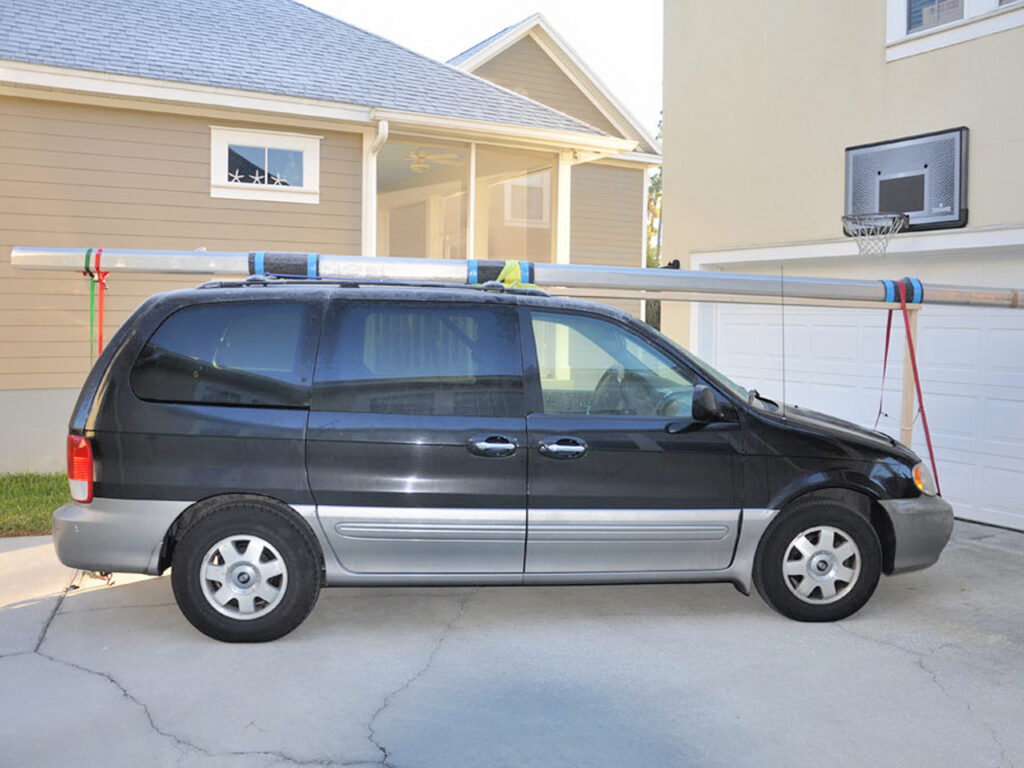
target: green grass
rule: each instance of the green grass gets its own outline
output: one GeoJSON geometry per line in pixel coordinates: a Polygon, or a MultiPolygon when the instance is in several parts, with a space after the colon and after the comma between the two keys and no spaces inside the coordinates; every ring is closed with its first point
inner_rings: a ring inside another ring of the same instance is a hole
{"type": "Polygon", "coordinates": [[[62,473],[44,474],[32,473],[0,474],[0,537],[51,534],[52,514],[55,509],[70,500],[66,475],[62,473]]]}

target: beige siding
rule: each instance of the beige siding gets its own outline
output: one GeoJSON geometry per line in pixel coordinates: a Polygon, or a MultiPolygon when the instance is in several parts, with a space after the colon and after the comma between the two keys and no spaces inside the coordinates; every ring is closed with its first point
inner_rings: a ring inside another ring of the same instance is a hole
{"type": "MultiPolygon", "coordinates": [[[[576,264],[640,267],[644,263],[642,249],[645,174],[643,170],[593,164],[573,166],[571,183],[570,262],[576,264]]],[[[609,302],[635,314],[639,312],[639,301],[609,302]]]]}
{"type": "MultiPolygon", "coordinates": [[[[89,367],[89,286],[87,278],[72,274],[12,271],[9,252],[14,245],[76,247],[236,250],[295,250],[335,253],[359,253],[361,227],[361,135],[310,131],[322,137],[319,205],[210,198],[209,191],[210,123],[274,130],[275,126],[23,99],[0,97],[0,295],[0,390],[78,387],[89,367]]],[[[197,285],[200,276],[174,279],[122,274],[110,277],[103,336],[109,338],[128,314],[147,296],[160,291],[197,285]]]]}
{"type": "Polygon", "coordinates": [[[599,128],[611,135],[621,136],[620,132],[573,82],[564,73],[532,38],[526,36],[473,71],[474,74],[599,128]]]}

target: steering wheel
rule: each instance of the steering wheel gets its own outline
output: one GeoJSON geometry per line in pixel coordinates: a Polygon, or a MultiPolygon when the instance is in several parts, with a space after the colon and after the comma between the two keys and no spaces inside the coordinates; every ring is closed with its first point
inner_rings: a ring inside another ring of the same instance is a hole
{"type": "Polygon", "coordinates": [[[601,376],[593,392],[590,405],[587,410],[588,415],[592,412],[606,412],[616,410],[622,397],[622,384],[624,369],[618,365],[612,365],[601,376]]]}

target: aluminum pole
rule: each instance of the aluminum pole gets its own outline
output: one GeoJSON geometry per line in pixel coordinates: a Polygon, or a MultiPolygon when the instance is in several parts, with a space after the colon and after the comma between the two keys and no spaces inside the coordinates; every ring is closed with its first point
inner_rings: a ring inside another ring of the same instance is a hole
{"type": "MultiPolygon", "coordinates": [[[[496,279],[506,262],[500,261],[403,258],[272,252],[227,252],[102,249],[102,270],[112,272],[124,272],[238,275],[269,274],[347,279],[476,284],[496,279]]],[[[524,282],[547,288],[600,289],[653,292],[681,292],[703,296],[727,295],[731,296],[776,297],[780,294],[780,276],[755,274],[520,262],[524,282]]],[[[857,280],[802,277],[785,277],[785,296],[796,300],[851,301],[889,303],[899,300],[899,285],[903,283],[908,303],[1019,308],[1020,291],[1014,289],[923,284],[913,277],[900,280],[857,280]]],[[[86,248],[13,248],[12,265],[17,269],[82,271],[85,260],[86,248]]]]}

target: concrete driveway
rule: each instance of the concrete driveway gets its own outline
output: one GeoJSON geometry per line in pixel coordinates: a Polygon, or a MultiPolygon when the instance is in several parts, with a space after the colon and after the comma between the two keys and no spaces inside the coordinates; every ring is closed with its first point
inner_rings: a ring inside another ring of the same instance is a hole
{"type": "Polygon", "coordinates": [[[0,539],[0,764],[7,766],[286,766],[290,765],[497,766],[820,766],[824,764],[914,766],[1024,766],[1024,534],[958,522],[953,541],[935,568],[882,581],[871,603],[855,617],[833,626],[790,622],[727,585],[448,589],[326,589],[311,617],[294,634],[271,644],[246,646],[215,643],[191,629],[174,605],[169,580],[118,576],[113,586],[60,567],[47,538],[0,539]]]}

